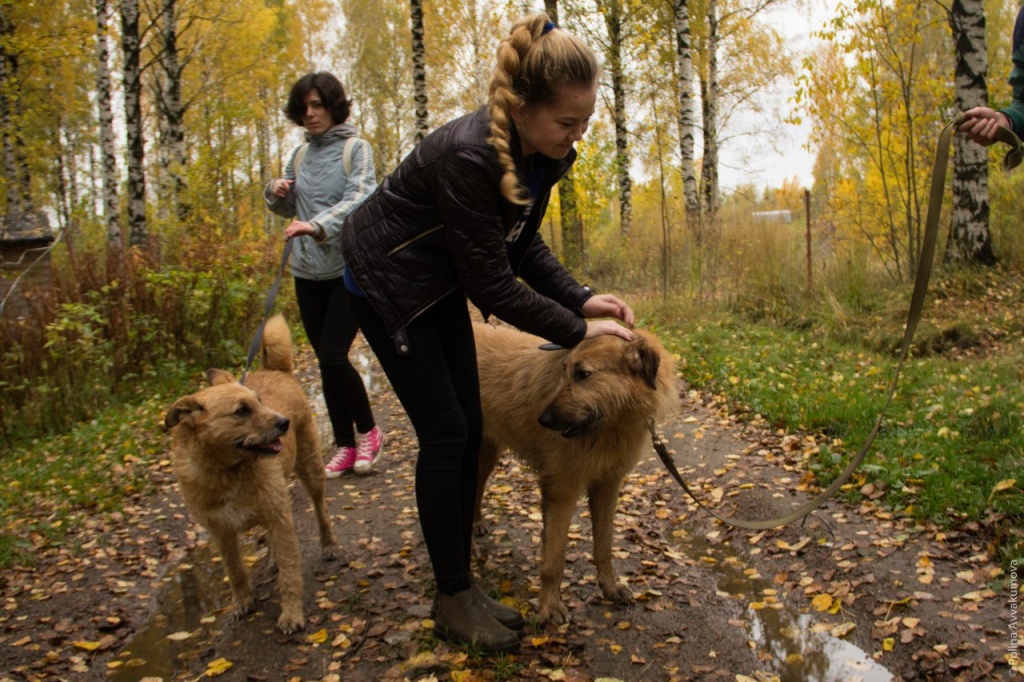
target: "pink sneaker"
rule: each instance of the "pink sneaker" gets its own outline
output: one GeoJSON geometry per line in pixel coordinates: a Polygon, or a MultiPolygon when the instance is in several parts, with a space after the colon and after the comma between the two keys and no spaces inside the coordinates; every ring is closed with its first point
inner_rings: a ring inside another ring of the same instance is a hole
{"type": "Polygon", "coordinates": [[[377,425],[371,431],[365,434],[359,434],[357,440],[357,446],[354,467],[355,472],[359,474],[369,473],[381,453],[385,438],[384,434],[377,425]]]}
{"type": "Polygon", "coordinates": [[[338,448],[335,455],[325,467],[325,472],[326,478],[331,479],[339,477],[344,473],[352,470],[357,460],[357,451],[355,447],[347,446],[338,448]]]}

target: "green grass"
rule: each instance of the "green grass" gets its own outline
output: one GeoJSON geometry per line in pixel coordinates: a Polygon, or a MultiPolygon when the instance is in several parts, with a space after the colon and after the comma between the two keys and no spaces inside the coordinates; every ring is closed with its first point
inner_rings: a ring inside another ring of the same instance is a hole
{"type": "Polygon", "coordinates": [[[49,437],[14,443],[3,459],[7,484],[0,489],[0,517],[4,520],[0,530],[0,569],[15,565],[33,565],[37,557],[49,550],[66,545],[66,539],[89,518],[105,516],[121,510],[126,503],[153,490],[151,469],[166,457],[162,418],[175,397],[194,389],[195,377],[183,375],[165,378],[154,384],[149,398],[131,405],[112,405],[100,411],[94,419],[79,424],[65,433],[49,437]]]}
{"type": "MultiPolygon", "coordinates": [[[[958,526],[969,521],[986,522],[1010,544],[1001,549],[1019,551],[1023,545],[1018,530],[1024,517],[1024,494],[1016,488],[993,492],[1000,482],[1017,477],[1024,464],[1024,395],[1020,390],[1023,345],[1016,342],[977,357],[935,355],[910,359],[903,368],[897,393],[861,470],[865,480],[885,486],[884,502],[894,510],[944,526],[958,526]]],[[[838,342],[817,330],[799,332],[722,317],[686,328],[658,329],[682,360],[682,375],[693,388],[724,396],[735,409],[762,416],[773,428],[822,434],[824,446],[812,466],[823,486],[832,481],[867,438],[884,403],[896,366],[896,352],[880,353],[850,339],[838,342]]]]}

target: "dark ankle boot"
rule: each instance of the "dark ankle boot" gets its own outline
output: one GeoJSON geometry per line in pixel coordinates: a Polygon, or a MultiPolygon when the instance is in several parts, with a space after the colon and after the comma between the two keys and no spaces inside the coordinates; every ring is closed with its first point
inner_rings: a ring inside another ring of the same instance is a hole
{"type": "MultiPolygon", "coordinates": [[[[483,609],[502,625],[513,630],[520,630],[526,623],[518,609],[504,605],[498,601],[491,598],[484,590],[474,583],[470,588],[483,609]]],[[[434,599],[430,613],[430,618],[436,618],[439,600],[439,593],[434,599]]]]}
{"type": "Polygon", "coordinates": [[[471,588],[452,595],[439,595],[434,628],[434,634],[442,639],[476,645],[486,652],[513,652],[519,649],[520,642],[518,634],[499,623],[477,598],[474,590],[471,588]]]}
{"type": "Polygon", "coordinates": [[[519,610],[515,608],[511,607],[491,598],[486,592],[474,582],[470,589],[474,592],[477,599],[488,613],[500,623],[504,626],[513,630],[519,630],[524,626],[525,622],[519,610]]]}

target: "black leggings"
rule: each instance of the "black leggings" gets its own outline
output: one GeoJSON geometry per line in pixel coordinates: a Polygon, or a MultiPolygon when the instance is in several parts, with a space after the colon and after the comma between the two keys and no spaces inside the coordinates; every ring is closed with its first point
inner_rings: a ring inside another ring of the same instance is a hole
{"type": "Polygon", "coordinates": [[[443,299],[414,320],[407,328],[411,353],[400,356],[383,322],[366,299],[352,295],[352,307],[365,337],[375,353],[415,429],[419,444],[415,485],[420,522],[439,592],[449,595],[470,588],[471,539],[482,428],[480,395],[473,330],[464,295],[460,292],[443,299]]]}
{"type": "Polygon", "coordinates": [[[361,433],[370,432],[375,423],[362,377],[349,361],[348,354],[358,329],[342,278],[326,280],[310,280],[295,277],[296,296],[304,329],[318,359],[325,402],[337,446],[356,446],[353,422],[361,433]]]}

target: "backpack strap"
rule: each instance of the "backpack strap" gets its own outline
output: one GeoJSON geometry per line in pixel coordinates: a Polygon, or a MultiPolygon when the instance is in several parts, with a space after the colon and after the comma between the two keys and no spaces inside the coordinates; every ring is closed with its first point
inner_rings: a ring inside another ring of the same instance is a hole
{"type": "Polygon", "coordinates": [[[296,179],[298,178],[299,170],[306,152],[309,146],[309,143],[304,143],[296,150],[293,162],[293,170],[296,179]]]}
{"type": "MultiPolygon", "coordinates": [[[[351,174],[352,156],[355,142],[357,138],[353,137],[349,137],[345,141],[343,149],[343,167],[347,176],[351,174]]],[[[295,153],[293,161],[293,170],[297,179],[302,162],[310,143],[306,143],[299,146],[295,153]]]]}
{"type": "Polygon", "coordinates": [[[357,138],[353,137],[348,137],[345,141],[343,149],[343,166],[346,176],[351,174],[352,155],[355,142],[357,138]]]}

